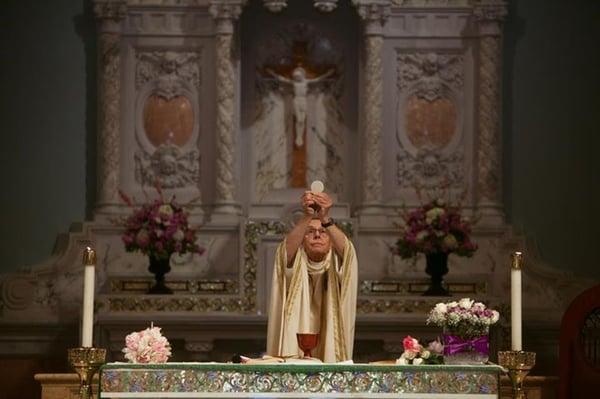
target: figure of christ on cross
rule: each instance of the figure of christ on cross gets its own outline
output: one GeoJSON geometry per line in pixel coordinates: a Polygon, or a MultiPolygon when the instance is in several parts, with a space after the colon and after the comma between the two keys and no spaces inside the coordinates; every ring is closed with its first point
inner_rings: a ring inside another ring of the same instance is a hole
{"type": "Polygon", "coordinates": [[[309,91],[309,85],[320,82],[332,76],[336,70],[332,67],[320,75],[316,72],[326,69],[322,66],[310,66],[304,61],[305,57],[305,51],[299,51],[295,48],[294,50],[295,66],[277,67],[271,67],[267,66],[265,69],[266,75],[271,77],[282,83],[290,86],[292,90],[293,118],[293,138],[294,142],[292,154],[292,167],[291,186],[295,188],[301,188],[306,187],[306,173],[307,167],[306,160],[307,156],[306,152],[307,118],[307,102],[309,91]]]}
{"type": "Polygon", "coordinates": [[[306,77],[306,70],[300,65],[293,69],[292,74],[292,80],[282,75],[279,75],[270,69],[267,70],[268,73],[282,83],[290,84],[293,89],[294,130],[295,139],[293,144],[297,147],[302,147],[304,144],[304,136],[306,133],[306,115],[308,88],[309,84],[321,81],[332,75],[334,71],[333,69],[328,70],[327,72],[316,78],[310,79],[306,77]]]}

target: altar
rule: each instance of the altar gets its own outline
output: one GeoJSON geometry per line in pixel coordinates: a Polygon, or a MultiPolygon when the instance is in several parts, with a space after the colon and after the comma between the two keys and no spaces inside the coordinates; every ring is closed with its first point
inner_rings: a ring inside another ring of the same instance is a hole
{"type": "Polygon", "coordinates": [[[427,365],[411,366],[360,364],[273,364],[187,363],[142,364],[109,363],[103,366],[100,372],[100,398],[247,398],[252,397],[285,398],[464,398],[500,398],[500,376],[503,369],[497,365],[468,366],[464,365],[427,365]]]}

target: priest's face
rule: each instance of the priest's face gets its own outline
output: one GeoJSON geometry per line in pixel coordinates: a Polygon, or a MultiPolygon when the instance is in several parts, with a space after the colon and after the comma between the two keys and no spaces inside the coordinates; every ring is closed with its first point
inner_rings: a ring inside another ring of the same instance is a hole
{"type": "Polygon", "coordinates": [[[305,251],[311,261],[322,261],[328,253],[331,247],[331,243],[329,234],[326,229],[322,227],[319,219],[312,219],[305,233],[303,244],[305,251]]]}

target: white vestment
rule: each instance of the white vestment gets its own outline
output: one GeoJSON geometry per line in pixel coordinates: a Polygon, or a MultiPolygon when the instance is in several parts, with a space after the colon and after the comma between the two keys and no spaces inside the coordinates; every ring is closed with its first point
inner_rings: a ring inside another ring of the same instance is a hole
{"type": "Polygon", "coordinates": [[[274,356],[302,356],[303,352],[298,348],[296,333],[319,333],[319,341],[317,347],[311,351],[312,356],[327,362],[337,362],[352,359],[356,311],[357,287],[357,261],[355,249],[347,238],[342,259],[331,249],[323,261],[319,262],[310,261],[303,247],[299,248],[293,261],[292,267],[287,267],[286,243],[285,239],[278,247],[275,260],[273,275],[270,308],[268,321],[267,354],[274,356]]]}

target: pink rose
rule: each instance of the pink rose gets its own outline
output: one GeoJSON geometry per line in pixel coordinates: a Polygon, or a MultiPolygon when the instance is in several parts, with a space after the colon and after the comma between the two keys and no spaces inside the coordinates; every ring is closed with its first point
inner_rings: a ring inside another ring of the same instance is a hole
{"type": "Polygon", "coordinates": [[[142,248],[144,248],[149,244],[150,240],[149,233],[144,228],[137,233],[136,238],[136,243],[142,248]]]}
{"type": "Polygon", "coordinates": [[[410,352],[417,353],[421,350],[421,345],[419,344],[417,339],[412,338],[411,336],[408,336],[403,339],[403,346],[405,351],[410,352]]]}

